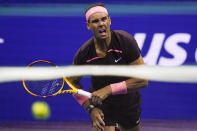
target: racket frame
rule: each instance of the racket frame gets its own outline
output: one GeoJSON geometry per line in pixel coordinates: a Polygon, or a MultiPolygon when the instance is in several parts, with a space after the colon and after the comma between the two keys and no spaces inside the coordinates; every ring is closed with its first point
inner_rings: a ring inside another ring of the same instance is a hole
{"type": "MultiPolygon", "coordinates": [[[[61,92],[64,86],[65,80],[68,79],[63,76],[63,79],[62,77],[63,81],[62,86],[61,86],[59,91],[51,95],[45,96],[38,95],[30,91],[27,87],[25,83],[25,80],[22,80],[23,86],[28,93],[34,96],[45,98],[58,95],[59,94],[61,94],[61,92]]],[[[35,61],[31,63],[27,66],[29,68],[33,65],[37,63],[44,62],[42,63],[47,63],[57,68],[58,68],[58,66],[48,61],[44,60],[38,60],[36,61],[35,61]]]]}
{"type": "MultiPolygon", "coordinates": [[[[51,95],[45,96],[38,95],[34,93],[31,92],[27,87],[25,83],[25,80],[22,80],[23,85],[26,91],[30,94],[34,96],[45,98],[58,95],[60,94],[69,93],[73,93],[85,96],[89,98],[93,97],[91,96],[93,95],[89,92],[85,91],[84,90],[75,88],[69,81],[65,76],[62,76],[63,82],[61,87],[59,91],[51,95]],[[67,90],[62,90],[65,84],[65,81],[71,89],[67,90]]],[[[51,65],[56,67],[57,69],[58,67],[58,66],[48,61],[44,60],[38,60],[36,61],[35,61],[31,63],[27,66],[29,68],[33,65],[40,62],[51,64],[51,65]]]]}

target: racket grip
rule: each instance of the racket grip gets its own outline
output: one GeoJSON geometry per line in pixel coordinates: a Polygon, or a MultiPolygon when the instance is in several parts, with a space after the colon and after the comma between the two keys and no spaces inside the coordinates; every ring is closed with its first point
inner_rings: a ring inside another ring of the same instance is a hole
{"type": "Polygon", "coordinates": [[[91,96],[93,95],[89,92],[79,89],[77,90],[77,94],[88,97],[89,98],[93,97],[91,96]]]}

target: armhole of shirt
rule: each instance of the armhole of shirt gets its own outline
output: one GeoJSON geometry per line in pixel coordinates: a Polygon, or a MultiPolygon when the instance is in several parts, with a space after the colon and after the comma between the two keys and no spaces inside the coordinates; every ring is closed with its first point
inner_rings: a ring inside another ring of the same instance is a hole
{"type": "Polygon", "coordinates": [[[119,31],[117,37],[120,37],[118,38],[119,42],[121,41],[123,42],[119,44],[123,45],[121,47],[123,50],[123,56],[126,60],[128,64],[136,60],[140,57],[141,53],[141,52],[135,39],[128,33],[124,31],[119,31]]]}

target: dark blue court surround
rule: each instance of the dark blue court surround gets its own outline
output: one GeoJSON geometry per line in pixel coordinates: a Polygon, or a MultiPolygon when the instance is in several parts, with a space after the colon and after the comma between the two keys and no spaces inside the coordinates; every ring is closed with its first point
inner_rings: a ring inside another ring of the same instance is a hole
{"type": "MultiPolygon", "coordinates": [[[[0,66],[25,66],[35,60],[44,59],[55,63],[58,65],[67,65],[71,64],[75,53],[78,49],[86,40],[92,36],[91,32],[87,30],[84,21],[86,20],[81,17],[52,17],[28,16],[0,16],[0,66]]],[[[197,33],[196,29],[197,17],[196,15],[125,15],[121,16],[112,16],[112,29],[119,29],[127,31],[134,36],[142,34],[145,34],[146,36],[142,49],[142,54],[144,58],[148,53],[153,42],[153,38],[159,38],[157,34],[162,34],[164,37],[162,41],[158,41],[161,45],[158,55],[154,58],[156,62],[151,62],[155,65],[158,65],[161,59],[170,59],[169,64],[174,63],[178,65],[189,64],[195,65],[197,61],[195,55],[197,48],[197,33]],[[190,38],[188,42],[178,41],[166,48],[164,44],[168,44],[167,40],[172,39],[176,40],[183,37],[190,38]],[[175,54],[171,50],[173,47],[179,55],[175,54]],[[176,34],[181,34],[180,36],[176,34]]],[[[197,107],[196,103],[197,99],[197,84],[177,83],[172,83],[150,82],[149,88],[142,89],[143,102],[142,105],[142,118],[180,119],[193,119],[197,120],[197,107]]],[[[43,99],[36,98],[30,95],[24,90],[21,82],[0,83],[0,120],[33,120],[30,109],[32,102],[43,99]]],[[[61,95],[56,97],[45,99],[51,107],[52,115],[50,121],[88,121],[89,119],[87,114],[72,97],[71,95],[61,95]]],[[[83,81],[84,86],[89,87],[88,78],[83,81]]],[[[152,60],[147,58],[148,61],[152,60]]]]}

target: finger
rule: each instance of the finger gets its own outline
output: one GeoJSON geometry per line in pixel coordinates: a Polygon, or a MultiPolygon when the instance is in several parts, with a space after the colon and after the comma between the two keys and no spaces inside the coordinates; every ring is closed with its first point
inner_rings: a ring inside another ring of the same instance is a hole
{"type": "Polygon", "coordinates": [[[95,104],[96,98],[96,96],[92,96],[91,100],[92,104],[95,104]]]}
{"type": "Polygon", "coordinates": [[[97,128],[95,129],[99,130],[101,129],[97,126],[97,122],[93,122],[93,128],[97,128]]]}
{"type": "Polygon", "coordinates": [[[104,126],[101,125],[99,121],[96,121],[97,128],[100,130],[104,130],[104,126]]]}
{"type": "Polygon", "coordinates": [[[92,130],[96,130],[95,129],[99,131],[100,130],[99,127],[97,127],[96,125],[92,127],[95,128],[92,130]]]}
{"type": "Polygon", "coordinates": [[[102,104],[102,100],[97,96],[92,96],[92,97],[91,101],[93,105],[101,105],[102,104]]]}
{"type": "Polygon", "coordinates": [[[96,101],[97,105],[101,105],[102,103],[102,99],[100,97],[96,96],[96,101]]]}
{"type": "Polygon", "coordinates": [[[104,115],[102,111],[103,110],[99,110],[99,114],[104,121],[104,115]]]}
{"type": "Polygon", "coordinates": [[[99,123],[101,126],[105,126],[105,123],[103,119],[102,118],[101,116],[100,118],[98,118],[99,123]]]}
{"type": "Polygon", "coordinates": [[[97,121],[98,120],[100,125],[103,126],[105,126],[104,117],[104,113],[103,115],[102,111],[99,111],[99,116],[97,117],[97,121]]]}
{"type": "Polygon", "coordinates": [[[98,104],[101,105],[102,103],[102,99],[100,98],[98,98],[98,104]]]}
{"type": "Polygon", "coordinates": [[[99,110],[99,113],[102,118],[103,119],[104,119],[104,115],[102,111],[103,110],[99,110]]]}

